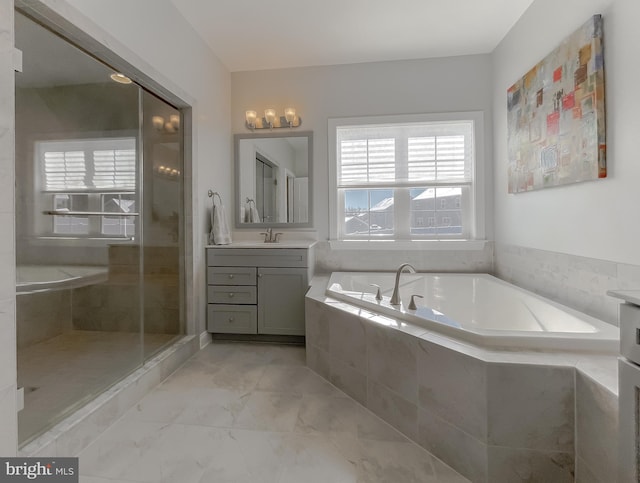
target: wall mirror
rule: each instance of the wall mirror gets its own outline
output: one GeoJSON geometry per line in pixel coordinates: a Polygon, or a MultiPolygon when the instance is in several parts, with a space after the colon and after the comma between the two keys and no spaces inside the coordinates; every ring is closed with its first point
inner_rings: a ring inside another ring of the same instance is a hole
{"type": "Polygon", "coordinates": [[[265,133],[237,134],[234,136],[235,146],[235,165],[236,195],[235,228],[281,227],[292,228],[303,228],[312,227],[312,132],[295,132],[277,133],[269,132],[265,133]]]}

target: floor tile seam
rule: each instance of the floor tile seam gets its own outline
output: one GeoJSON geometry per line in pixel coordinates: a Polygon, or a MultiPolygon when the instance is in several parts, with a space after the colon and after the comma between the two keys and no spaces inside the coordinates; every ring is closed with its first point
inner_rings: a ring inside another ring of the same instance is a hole
{"type": "Polygon", "coordinates": [[[248,428],[236,426],[207,426],[200,424],[180,423],[176,422],[171,424],[175,426],[189,427],[193,428],[195,427],[209,430],[210,429],[217,429],[227,431],[236,431],[256,433],[265,433],[277,435],[294,434],[298,434],[291,430],[282,430],[282,431],[271,429],[248,428]]]}
{"type": "Polygon", "coordinates": [[[333,393],[329,394],[311,393],[305,393],[302,395],[303,399],[313,399],[317,398],[334,399],[342,400],[347,399],[352,399],[355,403],[356,401],[338,388],[332,385],[333,393]],[[336,391],[339,391],[339,394],[336,394],[336,391]]]}
{"type": "Polygon", "coordinates": [[[436,462],[445,467],[449,469],[457,475],[468,483],[473,483],[458,471],[448,464],[436,456],[432,454],[424,448],[418,445],[422,449],[428,453],[431,457],[430,464],[432,468],[434,476],[438,479],[438,473],[436,470],[436,462]]]}
{"type": "Polygon", "coordinates": [[[333,397],[337,398],[344,399],[344,396],[334,395],[331,393],[317,392],[291,391],[287,391],[270,389],[256,388],[250,392],[255,393],[276,393],[294,396],[298,396],[302,398],[325,397],[333,397]]]}
{"type": "MultiPolygon", "coordinates": [[[[331,381],[324,379],[324,377],[318,374],[321,377],[335,388],[339,393],[344,395],[343,398],[349,399],[359,406],[362,409],[391,429],[409,441],[416,442],[409,438],[391,424],[372,411],[372,410],[354,398],[338,387],[334,385],[331,381]]],[[[368,387],[367,388],[367,397],[368,395],[368,387]]],[[[366,385],[368,386],[368,380],[366,385]]]]}
{"type": "MultiPolygon", "coordinates": [[[[134,408],[132,407],[121,415],[117,420],[113,422],[96,436],[90,443],[73,456],[79,457],[82,452],[86,451],[96,445],[102,443],[102,439],[108,431],[117,431],[121,422],[123,424],[127,422],[122,420],[126,417],[125,416],[134,408]]],[[[150,426],[152,425],[159,426],[154,431],[159,431],[174,423],[150,421],[133,421],[137,424],[141,424],[150,426]]],[[[57,447],[58,438],[56,438],[55,443],[57,447]]]]}
{"type": "Polygon", "coordinates": [[[578,472],[577,471],[578,467],[582,466],[586,467],[588,471],[598,479],[598,483],[600,483],[603,481],[600,477],[599,472],[594,471],[592,467],[588,464],[586,459],[576,453],[574,461],[574,471],[578,472]]]}
{"type": "MultiPolygon", "coordinates": [[[[489,445],[488,441],[483,441],[479,438],[463,429],[451,422],[443,418],[431,410],[422,407],[418,409],[429,413],[431,417],[436,419],[447,426],[452,428],[462,433],[467,437],[472,439],[479,444],[488,447],[489,445]]],[[[419,428],[420,426],[420,418],[418,413],[418,436],[420,432],[419,428]]]]}
{"type": "MultiPolygon", "coordinates": [[[[97,478],[101,480],[105,480],[106,482],[121,483],[149,483],[145,480],[134,480],[118,478],[115,479],[96,474],[86,473],[82,471],[79,471],[79,476],[83,477],[97,478]]],[[[79,479],[82,481],[82,478],[79,479]]]]}
{"type": "Polygon", "coordinates": [[[403,395],[397,392],[397,391],[385,384],[380,381],[372,379],[370,375],[367,375],[367,399],[369,399],[369,384],[375,384],[382,387],[386,390],[390,392],[395,396],[401,399],[407,403],[413,405],[417,408],[420,407],[418,399],[418,391],[416,388],[416,400],[417,401],[413,402],[409,400],[403,395]]]}
{"type": "Polygon", "coordinates": [[[487,449],[495,448],[511,450],[524,451],[530,451],[549,455],[554,454],[562,454],[571,455],[575,459],[575,452],[571,451],[558,450],[542,449],[533,448],[518,446],[506,446],[490,444],[487,444],[487,449]]]}
{"type": "Polygon", "coordinates": [[[489,425],[488,416],[487,414],[486,431],[486,437],[485,435],[486,442],[483,442],[482,435],[471,434],[468,430],[461,427],[454,422],[444,418],[440,413],[431,408],[423,405],[419,400],[417,405],[418,409],[418,422],[419,420],[419,413],[421,410],[427,412],[433,416],[462,432],[466,435],[473,438],[479,442],[486,445],[488,444],[489,432],[489,425]]]}

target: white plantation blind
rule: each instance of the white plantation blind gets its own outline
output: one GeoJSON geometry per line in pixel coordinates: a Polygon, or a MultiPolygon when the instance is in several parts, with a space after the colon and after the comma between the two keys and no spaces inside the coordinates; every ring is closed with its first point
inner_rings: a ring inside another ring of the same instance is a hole
{"type": "Polygon", "coordinates": [[[469,182],[472,176],[471,163],[467,161],[467,153],[465,147],[465,135],[446,135],[444,136],[436,136],[412,138],[408,138],[408,164],[409,180],[469,182]]]}
{"type": "Polygon", "coordinates": [[[347,185],[389,181],[394,180],[396,176],[395,169],[395,139],[374,139],[344,140],[341,144],[341,168],[339,173],[341,185],[347,185]]]}
{"type": "Polygon", "coordinates": [[[67,189],[71,190],[80,189],[85,186],[86,168],[85,153],[82,151],[44,151],[45,190],[58,190],[67,189]]]}
{"type": "Polygon", "coordinates": [[[135,138],[112,138],[110,139],[55,141],[42,141],[37,143],[37,152],[43,180],[43,191],[55,192],[74,191],[96,191],[117,190],[134,191],[136,182],[136,157],[135,138]]]}
{"type": "Polygon", "coordinates": [[[375,185],[392,187],[393,186],[423,184],[470,184],[473,176],[473,121],[456,121],[454,122],[436,122],[381,126],[349,126],[337,128],[338,151],[337,176],[337,188],[375,185]]]}
{"type": "Polygon", "coordinates": [[[136,164],[135,149],[117,149],[113,150],[98,150],[93,152],[94,168],[93,185],[99,189],[135,189],[136,173],[136,164]]]}

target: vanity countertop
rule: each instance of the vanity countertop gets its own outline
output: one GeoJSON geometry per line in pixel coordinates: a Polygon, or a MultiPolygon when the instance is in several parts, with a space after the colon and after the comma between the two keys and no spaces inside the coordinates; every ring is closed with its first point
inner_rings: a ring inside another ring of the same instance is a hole
{"type": "Polygon", "coordinates": [[[640,289],[631,289],[627,290],[613,290],[607,291],[607,295],[624,300],[626,302],[640,306],[640,289]]]}
{"type": "Polygon", "coordinates": [[[235,248],[258,249],[308,249],[315,245],[318,242],[314,240],[289,240],[285,241],[281,241],[277,243],[267,243],[259,241],[241,241],[226,245],[206,245],[206,248],[223,249],[235,248]]]}

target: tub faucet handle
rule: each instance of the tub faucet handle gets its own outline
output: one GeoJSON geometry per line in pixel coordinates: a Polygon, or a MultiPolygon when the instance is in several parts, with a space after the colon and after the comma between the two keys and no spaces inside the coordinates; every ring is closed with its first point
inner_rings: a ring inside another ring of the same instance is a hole
{"type": "Polygon", "coordinates": [[[412,293],[411,298],[408,308],[410,310],[416,310],[417,308],[414,298],[416,297],[421,298],[425,298],[421,295],[415,294],[413,294],[412,293]]]}
{"type": "Polygon", "coordinates": [[[377,288],[377,292],[375,298],[376,300],[381,301],[382,301],[383,298],[381,293],[381,289],[379,285],[377,284],[372,284],[374,283],[368,285],[377,288]]]}

